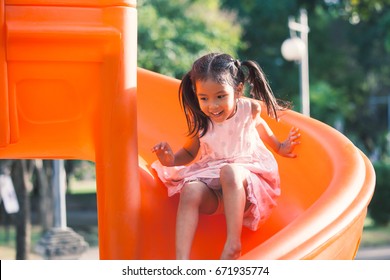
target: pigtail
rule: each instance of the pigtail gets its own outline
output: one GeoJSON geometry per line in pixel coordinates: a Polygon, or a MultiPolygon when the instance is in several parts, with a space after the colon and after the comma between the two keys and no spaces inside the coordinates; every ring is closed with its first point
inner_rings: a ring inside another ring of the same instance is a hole
{"type": "Polygon", "coordinates": [[[195,91],[195,87],[191,79],[190,72],[184,75],[179,87],[179,100],[182,108],[185,114],[188,128],[188,136],[196,136],[200,131],[200,138],[207,132],[208,128],[209,120],[207,116],[201,111],[200,107],[195,91]]]}
{"type": "Polygon", "coordinates": [[[209,127],[212,123],[207,115],[202,112],[196,93],[195,85],[194,81],[205,81],[211,78],[214,82],[221,83],[226,83],[232,86],[236,90],[239,85],[249,83],[251,86],[251,91],[252,97],[264,102],[267,109],[268,115],[278,120],[277,111],[289,108],[288,104],[276,99],[262,69],[256,62],[250,60],[241,62],[234,59],[228,54],[210,53],[200,58],[194,62],[190,71],[184,75],[179,88],[179,99],[183,110],[185,114],[188,128],[188,136],[197,136],[201,137],[207,133],[209,127]]]}
{"type": "Polygon", "coordinates": [[[275,97],[266,77],[260,66],[256,62],[252,61],[243,61],[240,66],[245,66],[248,70],[246,81],[252,86],[251,93],[252,97],[265,102],[268,113],[268,115],[278,120],[277,111],[286,109],[290,106],[287,103],[281,104],[281,102],[275,98],[275,97]]]}

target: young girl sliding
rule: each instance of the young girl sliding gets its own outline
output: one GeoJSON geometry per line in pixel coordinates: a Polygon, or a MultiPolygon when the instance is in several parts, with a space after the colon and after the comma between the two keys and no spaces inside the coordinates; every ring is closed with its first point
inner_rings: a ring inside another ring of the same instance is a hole
{"type": "Polygon", "coordinates": [[[194,62],[191,70],[184,76],[179,89],[179,98],[185,113],[189,131],[188,139],[181,149],[174,153],[168,143],[162,142],[155,145],[152,150],[157,156],[159,161],[154,162],[152,166],[167,187],[169,197],[180,192],[180,199],[177,213],[176,236],[176,259],[189,259],[193,240],[197,227],[199,214],[224,214],[227,226],[227,238],[220,259],[237,259],[241,253],[241,238],[242,226],[255,230],[267,219],[280,193],[280,182],[277,163],[272,153],[266,148],[263,141],[279,155],[292,158],[296,156],[293,151],[298,142],[300,135],[298,129],[292,128],[287,139],[281,143],[275,136],[268,125],[260,116],[261,107],[258,101],[243,96],[245,84],[250,84],[252,97],[265,103],[268,114],[277,119],[277,111],[284,109],[276,100],[261,68],[253,61],[239,61],[226,54],[212,53],[200,58],[194,62]]]}

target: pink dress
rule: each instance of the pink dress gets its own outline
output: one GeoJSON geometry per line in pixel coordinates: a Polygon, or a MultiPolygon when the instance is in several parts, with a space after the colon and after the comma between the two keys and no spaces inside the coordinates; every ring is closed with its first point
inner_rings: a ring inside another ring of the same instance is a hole
{"type": "Polygon", "coordinates": [[[243,167],[247,170],[247,198],[251,204],[249,208],[245,211],[243,225],[252,230],[256,230],[269,216],[272,208],[276,205],[276,200],[280,193],[280,182],[277,163],[273,155],[265,146],[260,138],[256,129],[260,116],[254,119],[251,107],[251,100],[246,98],[240,98],[237,103],[237,111],[234,116],[220,124],[215,123],[209,127],[209,131],[204,136],[200,138],[200,144],[199,155],[196,161],[187,166],[168,167],[161,165],[159,161],[155,161],[152,166],[157,172],[159,177],[167,187],[169,196],[179,193],[186,182],[197,180],[201,181],[207,184],[209,188],[216,190],[221,189],[218,178],[222,167],[228,164],[236,164],[243,167]]]}

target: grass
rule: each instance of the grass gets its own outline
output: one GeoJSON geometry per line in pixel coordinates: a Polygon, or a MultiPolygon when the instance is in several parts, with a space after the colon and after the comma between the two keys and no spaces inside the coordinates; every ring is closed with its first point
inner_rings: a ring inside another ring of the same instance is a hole
{"type": "Polygon", "coordinates": [[[364,247],[368,247],[389,246],[390,244],[390,224],[383,226],[378,226],[374,225],[373,221],[368,217],[366,219],[364,228],[361,241],[361,246],[364,247]]]}
{"type": "MultiPolygon", "coordinates": [[[[15,242],[16,230],[14,226],[12,225],[8,227],[1,225],[0,228],[0,247],[15,247],[15,242]]],[[[31,244],[36,244],[41,236],[41,231],[40,227],[34,225],[31,229],[31,244]]]]}
{"type": "Polygon", "coordinates": [[[96,191],[96,181],[95,179],[81,180],[77,180],[73,178],[71,178],[69,184],[68,189],[67,191],[72,194],[78,194],[91,193],[95,193],[96,191]]]}

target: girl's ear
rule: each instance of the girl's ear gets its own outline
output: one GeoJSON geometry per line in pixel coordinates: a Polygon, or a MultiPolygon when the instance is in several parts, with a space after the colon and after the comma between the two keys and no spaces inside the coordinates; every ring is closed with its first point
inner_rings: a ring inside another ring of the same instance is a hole
{"type": "Polygon", "coordinates": [[[243,91],[244,87],[243,83],[239,83],[239,84],[236,88],[235,94],[237,98],[242,96],[243,95],[243,91]]]}

